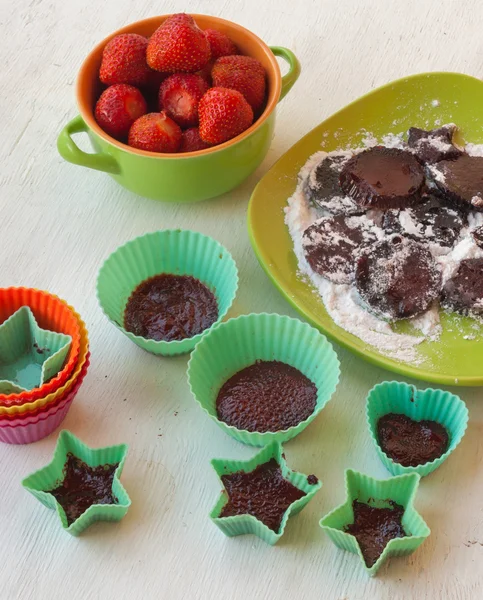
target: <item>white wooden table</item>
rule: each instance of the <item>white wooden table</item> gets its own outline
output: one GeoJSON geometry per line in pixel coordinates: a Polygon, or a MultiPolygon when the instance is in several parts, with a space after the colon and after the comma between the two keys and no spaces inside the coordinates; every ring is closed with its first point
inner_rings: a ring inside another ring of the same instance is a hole
{"type": "Polygon", "coordinates": [[[91,336],[92,366],[64,425],[92,446],[127,442],[130,448],[122,480],[134,504],[121,524],[96,524],[77,540],[62,531],[54,512],[45,509],[19,486],[22,477],[50,461],[58,434],[31,446],[0,446],[0,599],[103,599],[292,598],[355,599],[442,598],[483,598],[483,397],[479,389],[460,389],[470,409],[470,425],[462,445],[443,467],[421,483],[416,505],[433,531],[426,543],[412,557],[393,560],[376,579],[368,580],[356,556],[337,550],[318,527],[320,517],[344,499],[344,468],[352,467],[382,478],[388,475],[374,452],[364,421],[364,399],[371,386],[393,375],[369,365],[338,347],[343,376],[334,398],[313,425],[285,448],[291,467],[316,474],[324,481],[322,490],[299,516],[290,521],[284,538],[274,548],[251,536],[226,539],[207,517],[221,489],[209,463],[212,457],[248,458],[255,452],[226,436],[194,403],[185,380],[187,357],[163,360],[139,350],[106,321],[97,304],[94,288],[97,269],[110,252],[127,240],[155,228],[190,227],[215,237],[231,250],[240,270],[240,289],[232,314],[267,311],[295,315],[259,267],[248,241],[245,219],[247,203],[256,182],[293,143],[331,113],[372,88],[408,74],[433,70],[452,70],[483,76],[483,5],[477,0],[323,0],[287,1],[167,0],[161,4],[146,0],[18,0],[0,0],[2,63],[0,74],[1,156],[0,216],[0,286],[23,285],[47,289],[70,301],[84,317],[91,336]],[[99,40],[122,25],[153,14],[184,11],[215,14],[241,23],[269,43],[290,47],[302,61],[303,76],[280,106],[275,138],[264,164],[233,194],[197,205],[168,205],[136,197],[116,185],[108,176],[65,163],[56,152],[56,137],[62,126],[76,114],[73,83],[82,59],[99,40]]]}

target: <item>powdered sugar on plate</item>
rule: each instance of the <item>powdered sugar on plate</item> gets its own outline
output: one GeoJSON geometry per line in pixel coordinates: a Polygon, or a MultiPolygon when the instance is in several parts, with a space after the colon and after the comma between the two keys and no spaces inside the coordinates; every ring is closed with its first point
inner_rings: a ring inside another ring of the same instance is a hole
{"type": "MultiPolygon", "coordinates": [[[[288,205],[285,209],[285,221],[291,235],[300,275],[309,279],[315,288],[314,292],[321,297],[329,315],[338,326],[357,337],[370,346],[374,347],[382,354],[395,360],[417,364],[423,361],[417,346],[426,340],[436,340],[442,331],[437,303],[433,304],[429,310],[409,320],[415,331],[414,335],[396,332],[391,323],[375,316],[363,304],[355,287],[349,284],[331,281],[314,272],[306,260],[302,241],[304,231],[317,220],[329,214],[324,211],[314,207],[307,199],[304,192],[304,185],[316,166],[326,157],[339,155],[344,151],[339,150],[331,153],[318,152],[311,156],[300,172],[298,184],[294,193],[288,200],[288,205]]],[[[436,243],[430,243],[428,247],[442,272],[443,283],[453,275],[462,259],[483,256],[483,251],[475,243],[470,234],[471,230],[483,223],[483,213],[470,213],[467,227],[462,228],[458,241],[452,249],[444,248],[436,243]]],[[[371,134],[367,132],[361,148],[354,149],[352,153],[359,152],[376,145],[381,144],[394,148],[407,148],[403,140],[403,134],[392,134],[385,136],[379,141],[371,134]]],[[[473,156],[483,156],[483,145],[468,144],[466,150],[473,156]]],[[[366,212],[362,218],[371,220],[376,224],[380,223],[381,213],[376,210],[366,212]]],[[[407,222],[405,229],[415,228],[414,233],[420,233],[418,224],[407,222]]],[[[376,226],[378,240],[384,233],[376,226]]],[[[426,229],[425,233],[430,236],[431,232],[426,229]]]]}

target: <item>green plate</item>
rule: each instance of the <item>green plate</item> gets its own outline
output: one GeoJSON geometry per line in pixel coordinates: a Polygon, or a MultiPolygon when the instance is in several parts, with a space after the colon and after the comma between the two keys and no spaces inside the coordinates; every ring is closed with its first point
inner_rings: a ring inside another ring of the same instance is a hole
{"type": "MultiPolygon", "coordinates": [[[[325,310],[322,300],[311,285],[297,275],[297,260],[292,248],[292,241],[285,223],[283,210],[296,187],[298,172],[312,154],[320,150],[331,151],[348,145],[359,146],[366,130],[378,137],[388,133],[399,133],[413,126],[427,129],[452,121],[460,128],[461,136],[460,141],[483,143],[483,82],[470,76],[454,73],[426,73],[398,80],[375,90],[357,100],[333,115],[305,136],[286,153],[261,180],[253,192],[248,211],[248,226],[252,245],[262,266],[272,281],[293,307],[311,323],[337,342],[374,364],[407,376],[446,385],[483,385],[483,345],[479,336],[472,340],[464,339],[465,335],[475,335],[472,319],[442,313],[443,333],[436,342],[423,341],[417,348],[423,361],[416,365],[402,362],[389,358],[336,325],[325,310]]],[[[403,323],[397,327],[399,332],[409,332],[410,328],[403,323]]]]}

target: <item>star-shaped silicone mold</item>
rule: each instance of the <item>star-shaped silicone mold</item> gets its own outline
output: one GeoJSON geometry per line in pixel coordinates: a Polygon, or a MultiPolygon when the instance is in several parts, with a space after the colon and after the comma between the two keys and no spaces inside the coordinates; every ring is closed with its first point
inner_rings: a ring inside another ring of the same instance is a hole
{"type": "Polygon", "coordinates": [[[70,349],[72,340],[71,336],[46,330],[40,328],[31,310],[27,305],[19,309],[0,325],[0,393],[7,394],[17,393],[39,387],[56,375],[62,368],[70,349]]]}
{"type": "Polygon", "coordinates": [[[118,521],[124,517],[131,503],[129,496],[119,480],[124,464],[128,448],[125,444],[94,449],[87,446],[69,431],[63,429],[59,436],[53,458],[50,464],[27,477],[22,481],[22,485],[26,489],[48,508],[56,510],[58,514],[64,529],[69,533],[76,536],[96,521],[118,521]],[[113,504],[93,504],[74,521],[69,526],[66,514],[61,505],[49,491],[53,490],[61,484],[64,478],[64,470],[69,453],[73,455],[92,468],[102,465],[118,465],[115,470],[112,485],[112,493],[118,503],[113,504]]]}
{"type": "MultiPolygon", "coordinates": [[[[210,514],[212,521],[229,537],[246,534],[255,534],[269,544],[274,545],[280,539],[284,532],[286,524],[290,516],[296,514],[302,510],[320,488],[322,484],[315,476],[309,476],[290,470],[286,464],[281,443],[272,443],[264,448],[248,461],[239,461],[219,459],[214,459],[211,463],[224,486],[222,477],[241,472],[248,474],[253,472],[259,467],[274,460],[280,468],[283,478],[298,490],[293,494],[298,496],[301,491],[303,496],[290,503],[283,513],[278,531],[272,529],[256,517],[247,513],[230,516],[221,516],[224,508],[229,504],[230,500],[226,489],[222,492],[218,501],[210,514]]],[[[274,504],[280,500],[274,497],[274,504]]]]}
{"type": "Polygon", "coordinates": [[[415,551],[430,534],[430,530],[413,505],[420,479],[420,475],[413,473],[392,477],[385,480],[378,480],[353,470],[346,470],[345,476],[347,497],[345,502],[333,510],[321,519],[320,525],[334,543],[340,548],[358,554],[366,571],[370,576],[374,576],[385,560],[392,556],[400,556],[409,554],[415,551]],[[391,539],[387,544],[378,559],[371,567],[367,566],[356,538],[352,535],[344,531],[345,526],[354,523],[353,501],[356,500],[377,507],[388,507],[389,500],[403,507],[402,525],[408,536],[391,539]]]}

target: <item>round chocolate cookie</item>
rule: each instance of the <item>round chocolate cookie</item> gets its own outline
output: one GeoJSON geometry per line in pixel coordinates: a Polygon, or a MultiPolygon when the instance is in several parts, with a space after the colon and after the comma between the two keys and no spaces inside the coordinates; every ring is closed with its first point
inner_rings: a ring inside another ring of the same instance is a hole
{"type": "Polygon", "coordinates": [[[408,146],[413,149],[417,157],[422,161],[426,163],[434,163],[443,160],[453,160],[461,155],[462,151],[453,144],[452,140],[456,127],[454,124],[449,124],[439,128],[427,131],[415,127],[411,127],[408,132],[408,146]]]}
{"type": "Polygon", "coordinates": [[[388,233],[399,233],[421,242],[433,242],[445,247],[452,247],[458,238],[461,230],[467,223],[466,212],[445,199],[430,193],[423,196],[420,201],[416,203],[410,208],[402,210],[387,210],[383,217],[382,228],[388,233]]]}
{"type": "Polygon", "coordinates": [[[363,210],[353,199],[343,193],[339,184],[339,176],[343,166],[348,159],[346,154],[339,155],[327,155],[311,171],[304,185],[304,193],[309,200],[318,207],[335,215],[349,215],[362,214],[363,210]]]}
{"type": "Polygon", "coordinates": [[[191,337],[200,333],[211,326],[218,319],[218,306],[216,298],[211,290],[199,280],[191,276],[185,275],[161,274],[150,278],[141,283],[133,292],[127,302],[124,314],[124,325],[127,330],[139,336],[158,341],[163,340],[167,341],[180,340],[191,337]]]}
{"type": "Polygon", "coordinates": [[[356,155],[345,164],[340,174],[339,182],[343,191],[350,196],[363,208],[402,208],[410,205],[418,198],[424,182],[424,169],[416,157],[408,151],[380,146],[375,146],[356,155]]]}
{"type": "Polygon", "coordinates": [[[281,431],[297,425],[309,417],[315,409],[317,400],[317,388],[313,382],[297,369],[279,361],[258,361],[236,373],[225,382],[219,391],[216,402],[216,410],[218,418],[225,423],[240,429],[254,432],[281,431]]]}
{"type": "Polygon", "coordinates": [[[433,301],[438,297],[441,287],[441,273],[428,249],[423,245],[403,236],[396,235],[377,243],[371,250],[360,257],[356,267],[355,280],[356,287],[361,297],[377,316],[394,320],[408,318],[427,310],[433,301]]]}
{"type": "Polygon", "coordinates": [[[476,157],[463,154],[456,159],[451,161],[447,160],[442,161],[430,167],[430,172],[433,178],[435,185],[452,201],[464,207],[479,211],[483,211],[483,157],[478,156],[476,157]]]}
{"type": "Polygon", "coordinates": [[[455,274],[446,283],[443,288],[442,295],[442,303],[443,307],[463,314],[475,314],[479,315],[483,314],[483,258],[474,258],[462,260],[455,274]]]}
{"type": "Polygon", "coordinates": [[[316,221],[304,231],[302,242],[306,259],[313,271],[336,283],[349,283],[353,280],[356,262],[362,251],[377,240],[373,224],[365,217],[352,216],[352,217],[337,216],[323,218],[316,221]]]}

